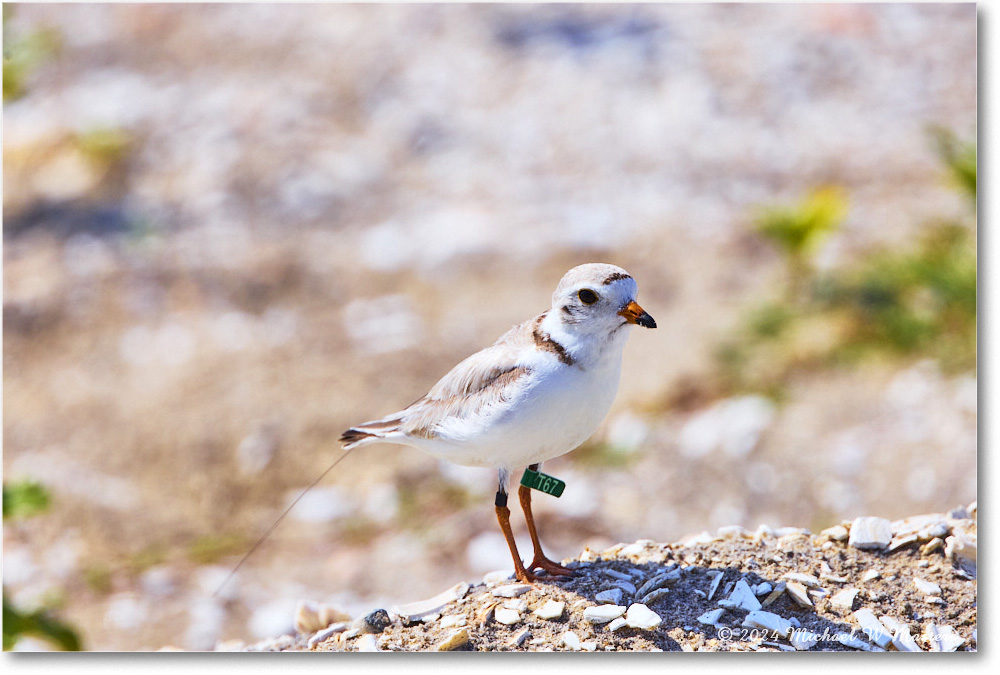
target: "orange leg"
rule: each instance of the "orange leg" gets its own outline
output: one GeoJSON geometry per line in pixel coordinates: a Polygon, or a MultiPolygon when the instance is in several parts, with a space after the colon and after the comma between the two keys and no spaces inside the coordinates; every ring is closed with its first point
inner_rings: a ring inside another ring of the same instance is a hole
{"type": "Polygon", "coordinates": [[[517,549],[512,532],[509,520],[510,516],[510,510],[505,505],[500,506],[501,494],[505,503],[506,499],[506,493],[497,493],[498,503],[496,507],[496,512],[499,523],[510,550],[513,559],[515,570],[515,575],[518,580],[526,583],[530,583],[538,580],[535,576],[525,569],[517,549]]]}
{"type": "MultiPolygon", "coordinates": [[[[566,576],[575,574],[573,570],[547,558],[542,550],[535,526],[531,509],[531,489],[522,485],[518,489],[519,500],[524,513],[534,551],[534,556],[532,562],[528,567],[529,571],[540,568],[553,575],[566,576]]],[[[537,465],[533,465],[532,469],[537,471],[537,465]]],[[[509,543],[513,540],[508,539],[509,543]]]]}

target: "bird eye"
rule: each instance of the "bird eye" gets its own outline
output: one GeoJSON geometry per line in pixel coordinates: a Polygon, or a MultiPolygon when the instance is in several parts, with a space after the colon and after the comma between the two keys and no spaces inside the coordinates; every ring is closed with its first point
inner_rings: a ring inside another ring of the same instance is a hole
{"type": "Polygon", "coordinates": [[[589,305],[597,302],[598,298],[597,294],[591,289],[584,288],[579,291],[578,294],[579,299],[585,304],[589,305]]]}

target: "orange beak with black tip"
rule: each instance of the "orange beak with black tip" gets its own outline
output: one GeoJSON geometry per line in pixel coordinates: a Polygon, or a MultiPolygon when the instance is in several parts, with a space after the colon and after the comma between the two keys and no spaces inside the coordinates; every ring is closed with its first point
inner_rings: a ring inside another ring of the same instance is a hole
{"type": "Polygon", "coordinates": [[[654,319],[634,301],[630,301],[627,305],[618,312],[628,323],[642,326],[648,328],[656,328],[656,323],[654,319]]]}

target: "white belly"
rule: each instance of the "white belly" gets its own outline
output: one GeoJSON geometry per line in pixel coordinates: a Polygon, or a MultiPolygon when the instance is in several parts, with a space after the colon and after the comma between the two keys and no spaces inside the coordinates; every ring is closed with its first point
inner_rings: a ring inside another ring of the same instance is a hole
{"type": "Polygon", "coordinates": [[[513,468],[551,459],[573,450],[594,433],[606,415],[617,393],[620,374],[620,359],[601,368],[585,371],[577,367],[553,367],[537,373],[538,377],[511,403],[510,409],[493,417],[487,424],[476,418],[458,421],[440,431],[438,437],[428,442],[417,441],[416,445],[426,452],[461,465],[513,468]]]}

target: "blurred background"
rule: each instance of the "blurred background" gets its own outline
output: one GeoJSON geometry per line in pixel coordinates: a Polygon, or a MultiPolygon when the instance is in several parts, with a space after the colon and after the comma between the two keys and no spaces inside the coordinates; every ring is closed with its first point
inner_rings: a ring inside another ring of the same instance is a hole
{"type": "MultiPolygon", "coordinates": [[[[562,499],[535,499],[541,537],[554,558],[639,538],[667,541],[724,525],[825,527],[861,515],[898,517],[959,506],[976,498],[976,5],[367,5],[4,5],[3,178],[4,647],[21,649],[210,649],[222,641],[256,641],[289,630],[299,600],[329,603],[353,613],[425,597],[511,564],[493,512],[494,472],[449,466],[409,449],[386,446],[359,450],[308,495],[222,591],[212,596],[231,568],[292,500],[337,457],[343,428],[400,409],[424,393],[452,365],[545,308],[562,273],[579,262],[606,261],[629,269],[659,330],[635,332],[626,350],[620,394],[604,426],[579,450],[544,466],[569,484],[562,499]]],[[[528,545],[523,520],[515,508],[515,533],[528,545]]]]}

